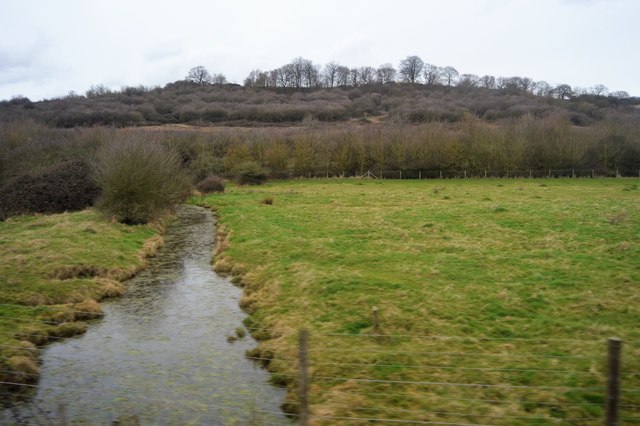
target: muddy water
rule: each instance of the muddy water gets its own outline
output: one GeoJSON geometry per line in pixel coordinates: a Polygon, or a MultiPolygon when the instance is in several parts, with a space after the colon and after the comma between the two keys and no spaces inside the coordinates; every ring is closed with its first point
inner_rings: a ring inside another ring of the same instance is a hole
{"type": "Polygon", "coordinates": [[[290,424],[280,413],[279,406],[283,401],[284,391],[268,385],[268,373],[242,355],[256,345],[249,336],[229,344],[226,337],[233,334],[245,316],[238,306],[240,291],[227,280],[212,272],[210,262],[214,246],[214,221],[210,212],[197,207],[183,206],[178,209],[178,219],[167,232],[165,246],[147,269],[126,284],[127,293],[124,298],[103,304],[105,317],[82,336],[48,346],[44,352],[40,385],[32,401],[12,410],[29,423],[39,423],[38,417],[59,420],[62,415],[69,424],[205,424],[209,425],[290,424]]]}

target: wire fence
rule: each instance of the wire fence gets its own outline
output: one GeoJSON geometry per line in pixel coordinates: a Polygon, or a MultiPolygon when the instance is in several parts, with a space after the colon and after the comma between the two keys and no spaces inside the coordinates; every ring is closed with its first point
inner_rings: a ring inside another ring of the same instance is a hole
{"type": "Polygon", "coordinates": [[[406,169],[402,170],[370,169],[337,173],[326,171],[291,172],[287,177],[292,178],[306,178],[310,179],[325,178],[359,178],[382,179],[423,179],[427,180],[442,179],[502,179],[519,178],[538,179],[569,178],[607,178],[640,177],[640,170],[600,169],[577,169],[573,168],[559,169],[506,169],[462,168],[460,169],[406,169]]]}
{"type": "MultiPolygon", "coordinates": [[[[281,413],[242,405],[249,397],[237,396],[224,403],[212,403],[211,408],[242,412],[261,418],[256,424],[363,424],[367,423],[394,424],[488,425],[533,424],[640,424],[640,366],[635,359],[636,350],[629,350],[623,370],[621,362],[622,344],[619,340],[530,337],[470,336],[386,332],[376,314],[374,332],[360,334],[325,331],[314,332],[303,339],[292,332],[278,333],[274,340],[290,349],[281,351],[270,349],[249,353],[231,348],[227,350],[269,367],[277,381],[292,388],[284,405],[291,421],[283,421],[281,413]]],[[[41,324],[54,328],[75,318],[54,320],[16,315],[21,310],[46,316],[58,311],[67,312],[69,307],[32,307],[0,304],[0,308],[10,308],[11,315],[0,315],[0,335],[13,337],[17,343],[0,344],[0,350],[37,355],[45,349],[29,343],[64,342],[67,338],[40,332],[13,331],[2,323],[18,324],[22,321],[41,324]]],[[[8,401],[20,390],[39,390],[38,373],[16,371],[5,367],[0,370],[0,392],[8,401]]],[[[60,413],[34,413],[29,418],[38,418],[41,424],[60,424],[60,413]]],[[[132,388],[129,399],[144,401],[150,399],[132,388]]],[[[230,367],[211,368],[233,374],[248,372],[230,367]]],[[[246,327],[250,333],[268,332],[270,328],[246,327]]],[[[625,348],[633,347],[636,342],[625,342],[625,348]]],[[[15,414],[18,424],[22,414],[15,414]]]]}

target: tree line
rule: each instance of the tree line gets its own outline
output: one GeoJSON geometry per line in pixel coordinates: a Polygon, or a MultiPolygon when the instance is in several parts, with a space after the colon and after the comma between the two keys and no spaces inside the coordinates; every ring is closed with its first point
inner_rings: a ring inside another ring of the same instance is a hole
{"type": "MultiPolygon", "coordinates": [[[[572,96],[587,95],[603,96],[607,95],[618,98],[629,98],[627,91],[611,91],[601,83],[589,88],[572,87],[564,83],[553,86],[545,81],[535,81],[528,77],[497,77],[490,75],[480,76],[468,73],[461,73],[452,66],[439,66],[424,62],[418,55],[412,55],[401,60],[397,68],[388,62],[376,68],[371,66],[349,67],[332,61],[322,66],[302,57],[297,57],[287,64],[269,71],[254,70],[244,79],[244,86],[249,87],[276,88],[312,88],[357,87],[377,84],[382,85],[396,82],[437,86],[495,89],[499,90],[528,92],[540,96],[552,96],[562,99],[567,99],[572,96]]],[[[192,77],[193,71],[205,68],[200,66],[191,70],[186,80],[195,81],[192,77]]]]}

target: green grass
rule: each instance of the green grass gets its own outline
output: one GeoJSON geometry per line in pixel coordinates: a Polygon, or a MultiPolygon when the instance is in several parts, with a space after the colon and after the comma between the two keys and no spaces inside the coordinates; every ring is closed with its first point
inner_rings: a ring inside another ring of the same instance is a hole
{"type": "MultiPolygon", "coordinates": [[[[601,424],[604,397],[606,338],[615,335],[624,339],[624,372],[639,372],[640,310],[640,191],[635,180],[566,180],[494,180],[382,181],[334,180],[274,182],[262,187],[230,187],[225,194],[208,196],[204,202],[216,208],[228,238],[215,266],[241,276],[245,289],[243,304],[251,314],[248,325],[267,328],[256,333],[262,340],[258,354],[276,354],[270,368],[282,374],[295,374],[296,330],[304,326],[311,331],[312,411],[320,415],[497,424],[558,424],[562,419],[593,418],[569,423],[601,424]],[[323,379],[319,377],[490,384],[485,388],[414,385],[323,379]],[[380,307],[381,328],[373,329],[371,307],[380,307]],[[482,370],[487,369],[560,370],[564,372],[482,370]],[[566,386],[592,389],[544,389],[540,386],[566,386]],[[466,337],[459,339],[418,337],[432,335],[466,337]],[[273,206],[260,203],[266,197],[273,198],[273,206]],[[537,387],[533,388],[507,388],[502,385],[537,387]],[[479,340],[484,336],[505,340],[479,340]],[[514,356],[531,353],[539,357],[514,356]]],[[[635,375],[623,376],[624,388],[640,388],[640,379],[635,375]]],[[[623,395],[625,403],[640,404],[640,393],[629,392],[623,395]]],[[[622,417],[640,417],[627,409],[622,417]]],[[[336,421],[318,419],[322,425],[336,421]]],[[[293,392],[288,401],[296,404],[293,392]]]]}
{"type": "Polygon", "coordinates": [[[94,316],[83,312],[100,312],[94,300],[121,294],[122,288],[119,282],[135,273],[144,264],[146,255],[153,254],[162,240],[151,226],[130,226],[110,223],[92,209],[79,212],[42,216],[19,216],[0,223],[0,371],[0,377],[6,381],[33,381],[37,376],[37,359],[35,346],[46,342],[52,338],[71,335],[84,330],[87,324],[72,321],[94,316]]]}

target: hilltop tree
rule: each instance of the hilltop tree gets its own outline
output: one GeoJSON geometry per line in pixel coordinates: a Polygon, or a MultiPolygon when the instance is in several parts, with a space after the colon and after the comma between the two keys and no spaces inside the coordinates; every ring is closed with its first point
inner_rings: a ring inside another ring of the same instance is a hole
{"type": "Polygon", "coordinates": [[[409,56],[400,62],[399,72],[401,80],[404,82],[415,84],[420,82],[420,77],[424,67],[424,62],[420,57],[413,55],[415,56],[409,56]]]}
{"type": "Polygon", "coordinates": [[[601,84],[596,84],[591,90],[592,93],[597,96],[603,96],[607,94],[608,92],[608,88],[605,86],[601,84]]]}
{"type": "Polygon", "coordinates": [[[560,84],[555,87],[554,91],[557,96],[561,99],[568,99],[573,95],[573,91],[570,85],[566,84],[560,84]]]}
{"type": "Polygon", "coordinates": [[[227,80],[225,75],[221,73],[217,73],[219,74],[214,74],[211,78],[211,82],[218,85],[227,84],[227,80]]]}
{"type": "Polygon", "coordinates": [[[455,84],[456,80],[459,75],[459,73],[454,67],[450,66],[447,66],[443,68],[443,75],[445,79],[446,83],[447,86],[451,86],[455,84]]]}
{"type": "Polygon", "coordinates": [[[348,67],[344,66],[338,66],[336,73],[336,85],[339,86],[347,86],[349,81],[350,75],[350,70],[348,67]]]}
{"type": "Polygon", "coordinates": [[[496,79],[494,76],[488,75],[484,75],[484,76],[480,78],[480,82],[481,86],[487,89],[495,89],[496,85],[496,79]]]}
{"type": "Polygon", "coordinates": [[[441,68],[431,64],[424,64],[424,81],[426,85],[431,86],[441,84],[441,80],[443,72],[441,68]]]}
{"type": "Polygon", "coordinates": [[[326,87],[334,87],[337,79],[337,72],[339,67],[338,63],[332,61],[326,64],[323,73],[324,83],[326,87]]]}
{"type": "Polygon", "coordinates": [[[374,83],[376,73],[375,69],[369,66],[364,66],[359,68],[360,80],[361,84],[364,85],[369,85],[374,83]]]}
{"type": "Polygon", "coordinates": [[[206,84],[210,84],[214,81],[211,75],[204,66],[198,66],[191,68],[185,80],[201,85],[206,84]]]}
{"type": "Polygon", "coordinates": [[[383,84],[391,83],[395,80],[396,72],[395,68],[391,64],[387,63],[380,66],[376,71],[376,76],[378,83],[383,84]]]}

